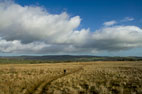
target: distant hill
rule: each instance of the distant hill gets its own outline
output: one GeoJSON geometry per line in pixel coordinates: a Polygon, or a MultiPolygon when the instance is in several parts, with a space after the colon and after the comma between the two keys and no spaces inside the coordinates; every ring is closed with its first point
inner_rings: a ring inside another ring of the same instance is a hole
{"type": "Polygon", "coordinates": [[[7,63],[11,62],[12,63],[17,63],[15,62],[20,63],[18,62],[23,63],[30,63],[28,62],[33,63],[47,63],[62,62],[82,62],[97,61],[142,61],[142,57],[115,57],[101,56],[97,56],[81,55],[75,55],[77,56],[73,55],[48,55],[44,56],[10,56],[0,57],[0,63],[5,63],[3,62],[7,63]]]}

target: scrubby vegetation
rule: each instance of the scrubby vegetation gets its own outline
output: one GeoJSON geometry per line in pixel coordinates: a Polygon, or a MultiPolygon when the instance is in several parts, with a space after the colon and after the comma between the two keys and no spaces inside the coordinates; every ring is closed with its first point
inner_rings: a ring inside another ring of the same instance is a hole
{"type": "Polygon", "coordinates": [[[75,73],[66,77],[62,78],[59,79],[53,82],[49,89],[50,90],[49,93],[54,94],[56,94],[56,92],[60,92],[62,94],[102,94],[142,94],[142,63],[140,62],[96,62],[89,65],[87,65],[81,72],[75,73]]]}
{"type": "Polygon", "coordinates": [[[142,62],[140,61],[99,61],[95,62],[80,62],[68,63],[36,64],[1,64],[0,67],[0,94],[142,94],[142,62]],[[67,73],[64,74],[63,70],[66,69],[67,73]]]}

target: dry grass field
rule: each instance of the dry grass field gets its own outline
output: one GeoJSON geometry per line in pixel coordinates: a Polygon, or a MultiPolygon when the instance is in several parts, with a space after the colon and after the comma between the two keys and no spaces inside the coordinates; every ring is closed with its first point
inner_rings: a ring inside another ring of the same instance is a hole
{"type": "Polygon", "coordinates": [[[142,62],[131,61],[99,61],[97,62],[82,62],[64,63],[42,64],[0,64],[0,94],[142,94],[142,62]],[[63,71],[65,68],[67,71],[65,75],[63,71]]]}

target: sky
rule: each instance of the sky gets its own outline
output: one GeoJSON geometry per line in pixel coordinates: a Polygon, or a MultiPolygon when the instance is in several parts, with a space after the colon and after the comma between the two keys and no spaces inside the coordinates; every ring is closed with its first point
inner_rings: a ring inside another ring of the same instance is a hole
{"type": "Polygon", "coordinates": [[[111,56],[142,56],[142,11],[141,13],[142,7],[142,0],[59,0],[0,0],[0,56],[25,55],[88,55],[111,56]]]}

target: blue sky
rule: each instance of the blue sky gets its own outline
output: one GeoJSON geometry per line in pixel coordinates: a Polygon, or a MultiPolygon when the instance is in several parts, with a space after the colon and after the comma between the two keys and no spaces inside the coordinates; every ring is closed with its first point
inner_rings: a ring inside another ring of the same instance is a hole
{"type": "Polygon", "coordinates": [[[15,1],[9,0],[1,0],[0,3],[0,55],[23,55],[21,54],[33,55],[58,54],[58,55],[62,54],[79,55],[95,55],[116,56],[142,56],[142,11],[141,13],[142,7],[142,0],[59,0],[13,0],[15,1]]]}
{"type": "Polygon", "coordinates": [[[142,11],[141,13],[142,7],[142,0],[59,0],[61,1],[57,0],[15,0],[15,2],[19,4],[24,6],[27,5],[31,5],[35,6],[35,5],[44,7],[46,9],[51,13],[57,14],[66,11],[70,16],[74,16],[78,15],[80,16],[82,20],[81,27],[89,28],[92,30],[93,30],[97,29],[101,27],[103,22],[111,20],[121,20],[125,17],[132,17],[136,19],[138,21],[135,21],[127,23],[122,23],[125,24],[132,25],[134,24],[142,27],[141,25],[142,23],[142,11]]]}

